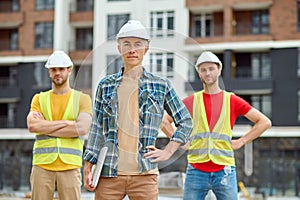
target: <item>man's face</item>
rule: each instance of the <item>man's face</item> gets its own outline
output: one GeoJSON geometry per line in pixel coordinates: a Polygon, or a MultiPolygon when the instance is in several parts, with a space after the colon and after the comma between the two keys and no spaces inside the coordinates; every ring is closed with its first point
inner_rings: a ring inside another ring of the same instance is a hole
{"type": "Polygon", "coordinates": [[[203,83],[209,86],[209,85],[213,85],[213,84],[217,83],[219,77],[221,73],[221,70],[219,66],[215,63],[210,62],[206,62],[201,64],[200,65],[198,69],[198,74],[203,83]]]}
{"type": "Polygon", "coordinates": [[[56,68],[49,68],[49,76],[53,84],[55,84],[57,86],[61,86],[65,84],[68,80],[72,70],[72,68],[70,67],[66,68],[58,67],[56,68]]]}
{"type": "Polygon", "coordinates": [[[123,38],[119,39],[118,44],[118,49],[122,57],[125,67],[130,68],[143,65],[142,64],[143,58],[146,53],[148,50],[148,43],[146,40],[139,38],[129,37],[127,38],[123,38]]]}

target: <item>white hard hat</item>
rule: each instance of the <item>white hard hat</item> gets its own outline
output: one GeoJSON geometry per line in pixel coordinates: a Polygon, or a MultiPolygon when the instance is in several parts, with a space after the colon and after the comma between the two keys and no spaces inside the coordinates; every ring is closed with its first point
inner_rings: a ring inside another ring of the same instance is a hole
{"type": "Polygon", "coordinates": [[[200,56],[199,56],[195,65],[196,70],[198,71],[198,68],[200,64],[207,62],[212,62],[218,64],[222,69],[222,64],[218,57],[213,53],[209,51],[205,51],[203,52],[202,52],[200,56]]]}
{"type": "Polygon", "coordinates": [[[128,37],[134,37],[141,38],[147,40],[151,39],[150,38],[145,27],[142,25],[140,21],[134,20],[130,20],[125,24],[123,25],[119,31],[119,32],[116,37],[118,39],[128,37]]]}
{"type": "Polygon", "coordinates": [[[54,51],[49,57],[45,65],[46,68],[63,67],[61,68],[68,67],[73,67],[73,64],[70,58],[65,52],[58,50],[56,51],[54,51]]]}

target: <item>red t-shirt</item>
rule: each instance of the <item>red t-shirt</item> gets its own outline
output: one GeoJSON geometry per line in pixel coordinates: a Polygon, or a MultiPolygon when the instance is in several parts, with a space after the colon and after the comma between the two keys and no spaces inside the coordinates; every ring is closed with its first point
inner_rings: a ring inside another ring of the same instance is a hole
{"type": "MultiPolygon", "coordinates": [[[[203,97],[206,114],[210,130],[211,132],[217,121],[218,121],[222,106],[224,92],[222,90],[222,92],[215,94],[211,94],[203,93],[203,97]]],[[[231,129],[233,129],[233,127],[238,116],[243,115],[244,115],[253,107],[247,102],[241,98],[236,95],[231,95],[230,100],[230,119],[231,129]]],[[[216,164],[211,161],[207,161],[209,162],[200,163],[196,163],[190,164],[194,167],[199,170],[206,172],[215,172],[223,169],[225,165],[220,165],[216,164]]],[[[194,94],[183,99],[183,103],[185,104],[191,115],[193,118],[193,108],[194,94]]]]}

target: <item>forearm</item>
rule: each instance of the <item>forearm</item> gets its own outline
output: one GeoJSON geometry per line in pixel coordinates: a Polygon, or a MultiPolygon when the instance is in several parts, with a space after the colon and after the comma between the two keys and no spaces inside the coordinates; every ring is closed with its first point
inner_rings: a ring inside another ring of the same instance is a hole
{"type": "Polygon", "coordinates": [[[28,128],[30,132],[35,133],[43,134],[47,135],[57,131],[67,126],[68,126],[68,122],[64,120],[58,121],[50,121],[42,119],[36,119],[34,120],[30,120],[30,122],[28,122],[28,128]]]}
{"type": "Polygon", "coordinates": [[[250,131],[248,132],[243,136],[239,139],[243,142],[244,145],[249,143],[256,139],[257,138],[270,127],[270,123],[268,119],[263,119],[265,120],[261,120],[254,125],[250,130],[250,131]]]}
{"type": "Polygon", "coordinates": [[[269,128],[271,127],[271,121],[259,111],[253,108],[245,115],[250,121],[251,121],[255,124],[247,133],[238,139],[234,140],[233,139],[231,143],[233,149],[236,150],[247,144],[251,142],[257,138],[264,132],[269,128]]]}
{"type": "Polygon", "coordinates": [[[34,116],[36,113],[33,112],[28,115],[27,120],[28,128],[30,132],[42,134],[59,137],[78,137],[78,136],[87,134],[90,125],[91,117],[89,114],[85,113],[80,113],[76,121],[68,120],[58,120],[52,121],[46,120],[41,117],[34,116]]]}
{"type": "Polygon", "coordinates": [[[58,137],[78,137],[79,135],[78,129],[76,127],[76,121],[64,120],[60,120],[62,121],[54,121],[54,122],[66,124],[66,126],[62,127],[61,128],[54,131],[48,132],[47,135],[58,137]]]}
{"type": "Polygon", "coordinates": [[[167,145],[164,150],[170,154],[171,155],[173,155],[180,146],[182,144],[174,141],[170,141],[167,145]]]}
{"type": "Polygon", "coordinates": [[[175,130],[173,126],[172,125],[173,120],[167,113],[163,118],[162,123],[160,129],[161,127],[161,130],[165,133],[168,138],[171,138],[174,133],[175,130]]]}
{"type": "Polygon", "coordinates": [[[270,119],[257,110],[253,108],[245,115],[245,116],[254,123],[254,125],[248,133],[241,137],[241,139],[245,145],[246,144],[249,143],[260,136],[261,134],[271,127],[271,123],[270,119]]]}

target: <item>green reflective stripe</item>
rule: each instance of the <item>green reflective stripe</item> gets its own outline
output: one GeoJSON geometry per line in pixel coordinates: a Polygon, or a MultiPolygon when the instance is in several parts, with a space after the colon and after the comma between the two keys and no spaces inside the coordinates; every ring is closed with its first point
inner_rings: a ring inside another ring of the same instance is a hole
{"type": "Polygon", "coordinates": [[[51,147],[47,148],[36,148],[33,150],[33,154],[39,154],[52,153],[56,153],[58,152],[58,148],[56,147],[51,147]]]}
{"type": "Polygon", "coordinates": [[[69,154],[73,155],[82,156],[82,151],[81,150],[77,150],[69,148],[59,148],[59,153],[65,154],[69,154]]]}
{"type": "MultiPolygon", "coordinates": [[[[211,149],[210,154],[212,155],[223,156],[232,157],[234,156],[234,152],[230,151],[215,149],[211,149]]],[[[209,153],[209,149],[208,148],[205,148],[201,149],[193,149],[189,150],[188,154],[189,153],[191,155],[199,155],[203,154],[207,155],[209,153]]]]}

